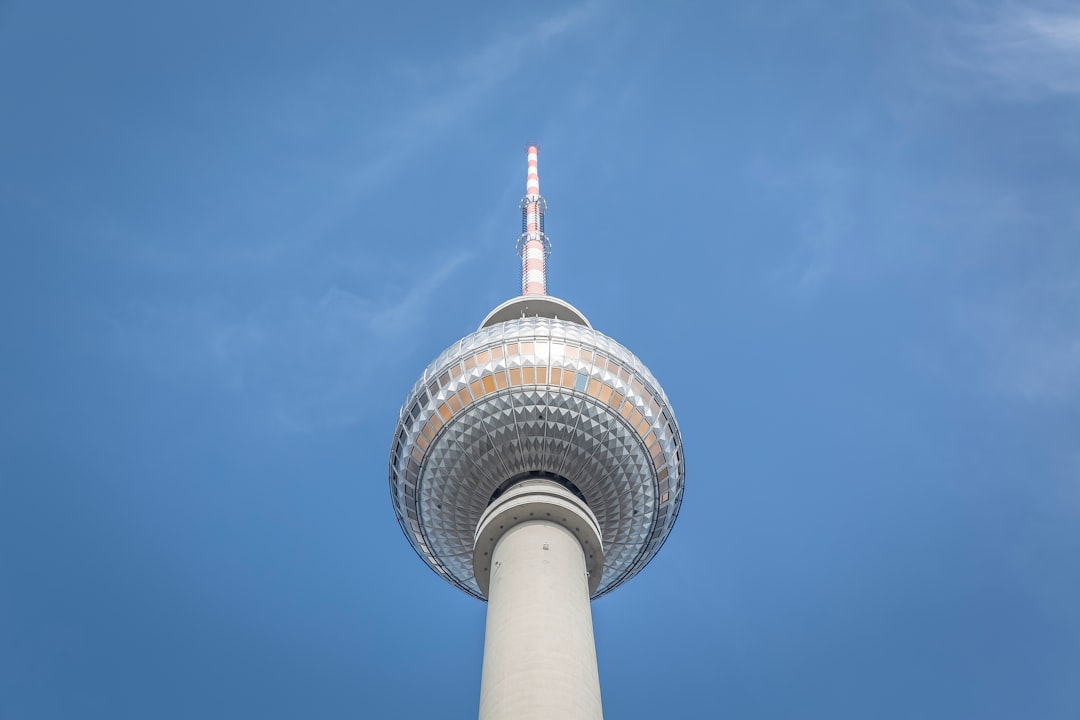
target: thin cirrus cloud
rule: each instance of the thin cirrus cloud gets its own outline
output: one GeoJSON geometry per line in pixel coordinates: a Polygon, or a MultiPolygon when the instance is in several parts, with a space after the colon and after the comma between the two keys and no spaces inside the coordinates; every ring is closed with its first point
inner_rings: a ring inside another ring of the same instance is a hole
{"type": "MultiPolygon", "coordinates": [[[[978,203],[980,216],[996,220],[1001,211],[1000,195],[1022,199],[1011,221],[1013,234],[1022,234],[1027,249],[1023,266],[1003,275],[995,288],[959,301],[953,317],[958,331],[972,340],[985,360],[984,379],[990,391],[1029,402],[1052,403],[1072,400],[1080,395],[1080,317],[1075,300],[1080,287],[1080,254],[1076,249],[1080,224],[1068,203],[1055,203],[1053,198],[1064,193],[1032,193],[1025,184],[1038,178],[1015,176],[978,203]]],[[[961,71],[954,88],[999,102],[1024,104],[1031,101],[1072,102],[1080,95],[1080,9],[1074,5],[1006,2],[977,9],[949,34],[948,62],[952,69],[961,71]]],[[[1038,144],[1057,148],[1058,170],[1066,167],[1072,152],[1050,136],[1038,144]]],[[[1048,105],[1032,106],[1030,112],[1046,112],[1048,105]]]]}
{"type": "MultiPolygon", "coordinates": [[[[959,164],[925,166],[900,160],[880,167],[838,150],[815,161],[794,162],[770,182],[781,190],[798,186],[809,201],[796,227],[798,240],[770,277],[776,286],[798,297],[810,298],[835,283],[860,277],[881,277],[885,283],[938,283],[926,301],[936,303],[953,341],[967,350],[948,361],[962,383],[984,392],[1032,404],[1072,403],[1080,394],[1080,317],[1075,300],[1080,287],[1079,225],[1068,186],[1060,184],[1075,156],[1066,136],[1022,137],[999,153],[998,125],[977,128],[954,140],[959,164]],[[1037,165],[1030,158],[1055,157],[1051,165],[1037,165]],[[1023,242],[1022,262],[1010,260],[1023,242]]],[[[897,90],[920,98],[907,120],[914,137],[927,137],[927,129],[938,132],[983,103],[1012,106],[1016,115],[1053,112],[1080,97],[1080,9],[1062,6],[1024,6],[1001,3],[985,7],[962,6],[964,13],[937,33],[941,44],[926,59],[934,64],[937,80],[897,90]]],[[[930,354],[950,355],[941,348],[930,348],[930,354]]]]}
{"type": "Polygon", "coordinates": [[[522,20],[505,29],[478,49],[456,58],[445,58],[434,66],[424,68],[401,62],[394,71],[398,77],[409,79],[419,88],[417,100],[391,111],[382,130],[374,133],[379,150],[369,154],[345,182],[349,195],[362,195],[381,184],[433,141],[445,135],[481,105],[499,87],[526,67],[527,60],[540,54],[560,38],[579,32],[594,24],[605,12],[606,2],[591,1],[568,8],[557,14],[532,21],[522,20]],[[531,32],[522,33],[522,24],[527,24],[531,32]]]}
{"type": "MultiPolygon", "coordinates": [[[[266,408],[284,430],[303,431],[355,422],[365,381],[385,354],[370,351],[378,343],[394,342],[398,347],[416,332],[429,297],[468,259],[468,252],[442,259],[437,272],[416,274],[424,280],[394,291],[392,296],[365,297],[332,284],[320,295],[294,296],[289,300],[261,305],[206,297],[187,303],[142,303],[111,323],[121,348],[151,373],[165,376],[198,373],[266,408]]],[[[523,35],[519,22],[505,28],[480,47],[456,58],[448,56],[432,67],[400,66],[395,73],[412,87],[400,104],[386,108],[365,139],[364,146],[344,154],[353,170],[338,165],[337,191],[319,204],[318,215],[305,221],[305,236],[316,237],[333,225],[375,187],[383,187],[419,153],[482,108],[486,100],[525,68],[527,59],[540,56],[560,40],[592,26],[605,11],[606,3],[591,1],[530,22],[531,32],[523,35]]],[[[232,245],[212,249],[216,257],[233,251],[232,245]]],[[[276,250],[269,256],[275,265],[286,256],[276,250]]],[[[295,242],[285,242],[291,256],[297,249],[295,242]]],[[[175,272],[175,262],[158,263],[175,272]]]]}
{"type": "Polygon", "coordinates": [[[997,292],[993,296],[963,305],[957,310],[955,321],[960,330],[974,339],[988,361],[988,367],[984,374],[988,385],[994,392],[1031,402],[1056,403],[1069,401],[1080,395],[1080,313],[1074,300],[1080,292],[1080,272],[1060,271],[1056,273],[1047,272],[1028,282],[997,292]]]}
{"type": "Polygon", "coordinates": [[[982,89],[1020,96],[1061,95],[1080,95],[1080,9],[1061,5],[1041,7],[1011,2],[994,6],[959,26],[949,39],[949,55],[955,65],[982,79],[982,89]]]}
{"type": "Polygon", "coordinates": [[[285,430],[302,432],[356,422],[363,407],[360,397],[368,388],[374,374],[392,361],[393,354],[372,351],[390,344],[405,351],[411,338],[417,336],[431,298],[469,257],[467,252],[440,261],[437,271],[417,274],[418,280],[410,287],[383,298],[365,297],[335,285],[316,296],[295,295],[286,301],[249,310],[210,299],[193,304],[144,304],[132,309],[126,319],[112,321],[113,333],[122,353],[154,375],[166,378],[186,377],[207,379],[274,420],[285,430]]]}
{"type": "Polygon", "coordinates": [[[818,159],[788,176],[773,174],[773,182],[789,190],[797,180],[798,187],[813,199],[805,215],[798,222],[797,241],[784,261],[772,271],[770,278],[773,283],[797,296],[812,296],[831,280],[837,272],[842,272],[852,251],[856,222],[856,211],[850,197],[850,189],[858,169],[853,163],[846,164],[834,158],[826,160],[818,159]]]}

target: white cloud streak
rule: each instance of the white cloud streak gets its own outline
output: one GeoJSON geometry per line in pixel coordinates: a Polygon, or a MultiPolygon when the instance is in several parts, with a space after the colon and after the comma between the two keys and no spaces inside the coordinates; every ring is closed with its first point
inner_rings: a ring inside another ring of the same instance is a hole
{"type": "Polygon", "coordinates": [[[1020,98],[1050,95],[1080,95],[1080,8],[1076,4],[1038,7],[1029,3],[1021,4],[1010,2],[976,9],[970,21],[958,27],[956,32],[948,34],[945,52],[954,65],[966,70],[970,77],[981,78],[983,89],[1020,98]]]}
{"type": "MultiPolygon", "coordinates": [[[[230,126],[238,134],[230,147],[253,146],[264,169],[255,170],[245,153],[202,155],[180,185],[208,186],[214,189],[184,199],[192,205],[181,208],[173,195],[153,196],[159,206],[149,220],[135,222],[129,213],[77,218],[72,222],[71,235],[92,233],[98,246],[120,248],[122,262],[153,270],[198,272],[207,268],[245,271],[252,265],[267,267],[293,261],[295,255],[352,222],[376,191],[388,189],[404,173],[417,177],[411,164],[472,119],[492,114],[492,99],[510,83],[519,82],[566,40],[596,27],[608,6],[607,0],[591,0],[558,12],[522,16],[505,26],[481,32],[477,42],[440,45],[441,56],[423,66],[393,55],[386,58],[387,94],[359,85],[355,68],[334,64],[313,66],[296,78],[286,78],[287,89],[269,95],[237,87],[241,115],[254,125],[230,126]],[[226,167],[214,177],[199,175],[202,167],[226,167]],[[230,196],[227,203],[218,202],[214,194],[230,196]],[[376,101],[356,100],[374,94],[376,101]]],[[[210,113],[195,120],[219,133],[219,118],[210,113]]],[[[213,103],[192,102],[193,107],[213,107],[213,103]]]]}
{"type": "Polygon", "coordinates": [[[789,254],[771,273],[770,280],[779,287],[797,296],[810,296],[818,292],[842,266],[849,264],[848,255],[852,253],[856,221],[856,209],[850,197],[857,168],[831,159],[808,163],[804,168],[786,168],[782,171],[765,172],[767,183],[788,192],[795,187],[813,199],[805,216],[799,220],[796,240],[789,254]]]}
{"type": "MultiPolygon", "coordinates": [[[[469,257],[468,252],[441,259],[436,270],[414,273],[421,279],[405,289],[383,290],[378,297],[365,296],[333,284],[318,295],[266,300],[203,298],[186,302],[134,304],[126,313],[112,313],[109,320],[119,351],[158,376],[208,376],[227,390],[265,408],[285,430],[303,431],[356,422],[364,406],[361,399],[376,373],[409,351],[410,343],[420,332],[434,294],[469,257]],[[392,344],[396,353],[384,352],[392,344]]],[[[409,162],[478,111],[499,88],[518,77],[563,39],[596,23],[608,3],[592,0],[544,17],[521,19],[455,58],[452,53],[428,66],[399,65],[389,71],[401,80],[395,95],[401,100],[382,107],[358,145],[341,147],[320,177],[306,184],[321,188],[317,208],[300,221],[303,226],[274,241],[264,236],[253,249],[229,242],[200,251],[194,263],[183,239],[164,244],[161,258],[149,258],[157,271],[199,275],[208,267],[246,267],[251,252],[267,254],[267,264],[279,264],[297,256],[297,251],[362,204],[362,198],[403,170],[409,162]],[[179,255],[170,248],[186,248],[179,255]]],[[[373,265],[369,257],[335,258],[336,271],[346,260],[364,268],[373,265]]]]}
{"type": "Polygon", "coordinates": [[[369,298],[333,285],[317,296],[296,296],[284,303],[271,302],[254,310],[244,310],[220,301],[201,300],[184,304],[141,304],[109,323],[119,352],[160,378],[203,377],[270,414],[286,431],[309,431],[357,422],[365,406],[363,394],[373,388],[374,378],[408,352],[423,327],[435,295],[470,255],[463,253],[440,262],[438,272],[417,274],[424,279],[390,299],[369,298]]]}
{"type": "Polygon", "coordinates": [[[1002,394],[1036,402],[1065,402],[1080,395],[1080,305],[1075,301],[1080,295],[1080,272],[1071,277],[1064,273],[1054,280],[1044,277],[989,298],[978,304],[970,303],[960,307],[956,316],[958,328],[977,342],[989,360],[985,378],[992,389],[1002,394]]]}
{"type": "Polygon", "coordinates": [[[595,23],[605,10],[605,2],[592,0],[551,16],[534,20],[523,20],[504,30],[477,50],[456,58],[447,58],[433,67],[398,66],[397,75],[413,78],[421,88],[416,102],[392,112],[384,129],[376,133],[381,149],[367,158],[345,184],[352,195],[362,195],[386,180],[387,176],[394,173],[421,150],[443,136],[472,112],[502,84],[524,69],[529,58],[538,59],[543,50],[562,37],[578,32],[595,23]]]}

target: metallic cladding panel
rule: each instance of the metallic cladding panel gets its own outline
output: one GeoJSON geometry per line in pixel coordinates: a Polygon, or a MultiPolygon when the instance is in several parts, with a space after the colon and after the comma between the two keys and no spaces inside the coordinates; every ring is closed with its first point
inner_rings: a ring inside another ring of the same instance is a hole
{"type": "Polygon", "coordinates": [[[673,525],[682,497],[685,467],[678,427],[666,397],[650,371],[627,349],[593,329],[563,320],[533,317],[502,322],[466,336],[435,358],[414,386],[400,413],[390,456],[390,489],[399,523],[415,550],[432,568],[466,592],[482,599],[471,567],[474,530],[494,490],[507,478],[527,472],[550,472],[569,478],[584,494],[602,529],[605,559],[602,579],[594,598],[607,593],[640,571],[658,550],[673,525]]]}

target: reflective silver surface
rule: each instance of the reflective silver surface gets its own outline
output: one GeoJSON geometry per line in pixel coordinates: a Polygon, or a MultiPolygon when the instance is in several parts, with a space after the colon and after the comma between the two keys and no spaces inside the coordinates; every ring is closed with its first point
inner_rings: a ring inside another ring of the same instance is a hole
{"type": "Polygon", "coordinates": [[[548,472],[567,478],[581,490],[602,529],[605,559],[602,578],[594,597],[607,593],[640,571],[658,550],[671,528],[681,502],[685,467],[678,428],[667,400],[655,378],[633,354],[613,340],[583,325],[551,318],[532,317],[501,322],[471,333],[445,351],[424,371],[401,410],[390,457],[390,489],[399,523],[416,551],[436,571],[469,594],[483,598],[471,571],[473,532],[495,489],[507,479],[529,472],[548,472]]]}

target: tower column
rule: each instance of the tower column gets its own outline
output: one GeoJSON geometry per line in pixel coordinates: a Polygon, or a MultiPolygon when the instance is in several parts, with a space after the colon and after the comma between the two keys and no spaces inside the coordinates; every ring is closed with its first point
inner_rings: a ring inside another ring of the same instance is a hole
{"type": "Polygon", "coordinates": [[[567,489],[550,480],[532,479],[514,485],[490,505],[477,526],[474,549],[474,565],[477,581],[488,602],[479,720],[601,720],[602,709],[589,597],[599,584],[603,558],[599,525],[586,504],[567,489]]]}

